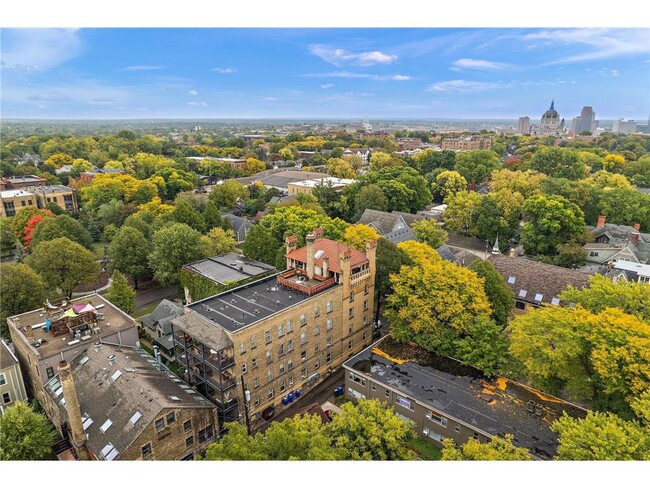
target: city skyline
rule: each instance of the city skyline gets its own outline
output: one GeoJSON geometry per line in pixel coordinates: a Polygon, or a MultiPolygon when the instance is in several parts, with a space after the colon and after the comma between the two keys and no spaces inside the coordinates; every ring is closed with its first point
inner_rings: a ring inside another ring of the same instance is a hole
{"type": "Polygon", "coordinates": [[[2,29],[2,117],[33,119],[137,119],[312,118],[515,119],[527,115],[534,123],[554,100],[556,109],[567,122],[579,116],[583,106],[591,106],[599,119],[647,119],[650,108],[650,54],[648,29],[565,28],[379,29],[279,28],[269,29],[138,28],[132,29],[2,29]]]}

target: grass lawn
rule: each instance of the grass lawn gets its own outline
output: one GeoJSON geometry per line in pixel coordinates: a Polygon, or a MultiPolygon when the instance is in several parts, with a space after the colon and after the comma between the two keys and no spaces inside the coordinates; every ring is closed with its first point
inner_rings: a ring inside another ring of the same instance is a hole
{"type": "Polygon", "coordinates": [[[440,449],[432,444],[424,440],[419,437],[415,437],[406,444],[406,447],[410,449],[415,452],[418,457],[422,460],[440,460],[442,455],[440,449]]]}
{"type": "Polygon", "coordinates": [[[148,314],[154,311],[158,304],[154,304],[152,305],[144,308],[137,311],[130,315],[133,316],[131,317],[138,318],[148,314]]]}
{"type": "Polygon", "coordinates": [[[107,247],[108,243],[101,241],[99,242],[93,242],[92,244],[92,248],[95,253],[99,258],[103,258],[105,256],[104,251],[106,245],[107,247]]]}

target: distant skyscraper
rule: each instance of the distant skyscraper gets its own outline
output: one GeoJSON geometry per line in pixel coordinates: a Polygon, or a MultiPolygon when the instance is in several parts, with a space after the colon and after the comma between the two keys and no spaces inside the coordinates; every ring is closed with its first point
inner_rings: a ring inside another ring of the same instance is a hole
{"type": "Polygon", "coordinates": [[[576,123],[575,132],[578,134],[585,132],[589,132],[593,133],[596,127],[595,118],[595,114],[591,106],[584,106],[582,109],[581,114],[578,118],[576,123]]]}
{"type": "Polygon", "coordinates": [[[526,116],[524,117],[519,117],[518,122],[517,133],[520,134],[526,135],[530,134],[530,117],[526,116]]]}

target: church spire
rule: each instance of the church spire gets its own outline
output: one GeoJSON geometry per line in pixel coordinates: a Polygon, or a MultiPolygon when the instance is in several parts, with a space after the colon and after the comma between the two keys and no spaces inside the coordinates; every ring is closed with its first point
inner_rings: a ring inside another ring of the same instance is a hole
{"type": "Polygon", "coordinates": [[[498,232],[492,250],[492,254],[500,254],[499,243],[498,236],[498,232]]]}
{"type": "Polygon", "coordinates": [[[554,110],[554,100],[553,98],[550,106],[550,110],[554,110]]]}

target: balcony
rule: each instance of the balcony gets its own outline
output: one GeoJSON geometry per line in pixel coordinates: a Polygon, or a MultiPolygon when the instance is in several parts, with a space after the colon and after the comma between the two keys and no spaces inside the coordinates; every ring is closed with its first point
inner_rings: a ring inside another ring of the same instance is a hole
{"type": "Polygon", "coordinates": [[[370,273],[371,275],[370,269],[366,269],[354,274],[351,275],[351,285],[354,285],[362,281],[370,278],[370,273]]]}
{"type": "Polygon", "coordinates": [[[325,279],[319,276],[315,276],[311,279],[308,278],[304,271],[301,270],[291,269],[277,276],[277,283],[279,285],[309,296],[314,295],[336,284],[336,279],[333,277],[325,279]]]}

